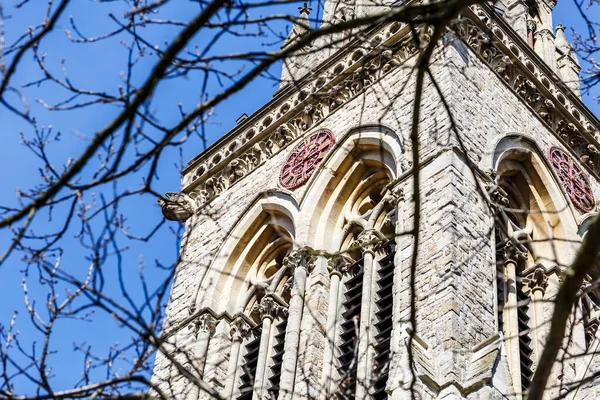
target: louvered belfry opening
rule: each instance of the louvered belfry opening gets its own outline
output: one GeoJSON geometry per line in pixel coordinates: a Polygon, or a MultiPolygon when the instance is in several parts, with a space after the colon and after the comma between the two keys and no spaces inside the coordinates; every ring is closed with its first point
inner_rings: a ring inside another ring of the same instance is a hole
{"type": "Polygon", "coordinates": [[[253,388],[255,380],[260,347],[261,331],[260,326],[258,326],[252,330],[251,335],[247,340],[247,344],[245,346],[245,353],[243,363],[241,367],[242,368],[242,372],[239,389],[240,393],[236,400],[251,400],[253,395],[253,388]]]}
{"type": "Polygon", "coordinates": [[[377,294],[375,321],[375,327],[377,331],[375,338],[375,353],[376,351],[374,366],[374,393],[373,397],[376,399],[387,399],[387,394],[385,390],[388,378],[390,359],[390,344],[393,322],[393,286],[394,268],[395,246],[394,242],[388,242],[384,247],[385,257],[379,261],[379,266],[377,280],[377,294]]]}
{"type": "Polygon", "coordinates": [[[503,331],[504,327],[503,314],[505,303],[505,284],[504,261],[504,242],[497,228],[495,233],[496,245],[496,278],[497,300],[497,312],[498,330],[503,331]]]}
{"type": "Polygon", "coordinates": [[[531,346],[530,325],[529,308],[531,300],[529,291],[525,292],[524,290],[521,269],[519,267],[517,274],[517,294],[518,308],[519,342],[521,373],[521,381],[523,392],[527,391],[530,385],[533,374],[533,364],[532,355],[533,351],[531,346]]]}
{"type": "Polygon", "coordinates": [[[361,258],[349,268],[350,277],[345,281],[345,289],[343,307],[342,322],[340,336],[341,340],[339,362],[340,384],[336,396],[340,399],[355,399],[357,371],[359,330],[363,282],[363,259],[361,258]]]}
{"type": "Polygon", "coordinates": [[[280,320],[275,327],[273,339],[274,342],[273,349],[272,363],[270,368],[271,372],[271,376],[269,380],[270,385],[268,390],[270,399],[277,399],[279,396],[281,372],[284,350],[286,329],[288,320],[287,316],[282,316],[280,320]]]}

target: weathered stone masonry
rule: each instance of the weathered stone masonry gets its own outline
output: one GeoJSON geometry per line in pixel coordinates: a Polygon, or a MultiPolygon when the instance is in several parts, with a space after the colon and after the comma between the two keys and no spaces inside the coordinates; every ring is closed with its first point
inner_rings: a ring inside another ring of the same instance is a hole
{"type": "MultiPolygon", "coordinates": [[[[562,83],[577,68],[558,28],[555,46],[547,18],[537,22],[540,29],[528,37],[529,15],[513,5],[503,19],[485,5],[466,8],[439,45],[432,62],[432,73],[452,111],[454,127],[431,81],[424,88],[419,137],[421,220],[416,276],[417,328],[409,326],[409,271],[413,247],[410,232],[413,222],[411,149],[408,145],[415,89],[411,71],[417,52],[407,27],[389,23],[372,30],[369,37],[337,51],[295,86],[283,84],[274,99],[197,157],[186,168],[181,193],[169,195],[161,205],[167,218],[186,222],[186,236],[163,330],[171,333],[172,350],[196,374],[226,398],[329,398],[344,389],[357,397],[410,399],[411,367],[408,362],[408,343],[412,343],[416,389],[424,399],[462,398],[477,399],[521,398],[528,377],[518,358],[525,336],[531,340],[531,362],[534,369],[545,332],[534,327],[522,336],[512,321],[524,316],[534,321],[548,321],[553,306],[540,300],[556,295],[561,272],[574,256],[583,226],[593,213],[583,213],[572,204],[544,155],[552,145],[566,150],[588,175],[597,199],[600,162],[598,121],[580,102],[576,88],[562,83]],[[335,144],[305,185],[288,191],[278,186],[279,171],[297,141],[325,128],[335,133],[335,144]],[[382,340],[379,273],[388,255],[394,262],[391,329],[382,340]],[[352,322],[343,317],[352,301],[347,295],[351,283],[360,292],[356,328],[356,366],[345,366],[341,346],[352,322]],[[514,284],[518,292],[532,299],[526,309],[510,308],[514,284]],[[502,211],[529,197],[525,217],[502,211]],[[493,212],[505,215],[509,230],[500,232],[493,212]],[[541,239],[559,237],[557,257],[541,239]],[[518,259],[504,250],[512,243],[522,254],[518,259]],[[389,357],[378,353],[383,341],[389,339],[389,357]],[[378,391],[374,383],[385,373],[385,390],[378,391]],[[393,237],[393,254],[380,246],[393,237]],[[480,197],[481,190],[492,200],[492,208],[480,197]],[[555,51],[558,63],[550,63],[550,50],[555,51]],[[527,40],[538,40],[532,50],[527,40]],[[256,350],[256,361],[247,359],[256,350]],[[550,215],[546,221],[536,215],[550,215]]],[[[209,398],[207,393],[191,390],[189,383],[158,353],[153,380],[176,398],[209,398]]],[[[597,359],[580,357],[552,375],[550,394],[556,396],[562,386],[598,369],[597,359]]],[[[594,347],[595,330],[585,338],[591,324],[580,312],[569,349],[581,352],[594,347]]],[[[580,400],[597,398],[595,381],[570,395],[580,400]]],[[[427,30],[421,30],[421,39],[427,41],[427,30]]]]}

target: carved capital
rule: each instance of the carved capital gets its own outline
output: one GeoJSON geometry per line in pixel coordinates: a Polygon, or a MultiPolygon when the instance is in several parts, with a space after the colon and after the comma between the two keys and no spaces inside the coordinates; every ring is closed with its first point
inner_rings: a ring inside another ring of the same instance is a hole
{"type": "Polygon", "coordinates": [[[329,270],[331,275],[336,274],[342,275],[346,273],[355,263],[353,259],[348,256],[344,254],[335,254],[328,260],[328,264],[329,270]]]}
{"type": "Polygon", "coordinates": [[[233,341],[242,341],[246,337],[247,337],[250,331],[250,326],[242,317],[238,316],[230,323],[230,327],[231,335],[233,341]]]}
{"type": "Polygon", "coordinates": [[[309,247],[301,247],[293,251],[285,257],[283,261],[283,265],[293,271],[297,268],[304,268],[310,271],[313,269],[316,261],[315,251],[309,247]]]}
{"type": "Polygon", "coordinates": [[[288,310],[284,307],[270,295],[265,295],[260,302],[254,306],[254,311],[257,311],[263,320],[266,318],[274,319],[281,315],[285,315],[288,310]]]}
{"type": "Polygon", "coordinates": [[[194,324],[195,328],[195,334],[198,335],[201,333],[208,333],[210,336],[213,333],[216,325],[216,320],[211,314],[207,313],[202,315],[197,318],[194,324]]]}
{"type": "Polygon", "coordinates": [[[537,27],[537,25],[535,21],[533,19],[529,18],[528,18],[526,22],[528,32],[535,32],[537,27]]]}
{"type": "Polygon", "coordinates": [[[167,220],[184,222],[195,213],[195,203],[186,193],[167,192],[164,197],[157,199],[158,203],[162,210],[163,215],[167,220]]]}
{"type": "Polygon", "coordinates": [[[526,260],[528,253],[519,246],[514,242],[510,240],[507,240],[504,247],[504,257],[505,263],[511,262],[515,263],[526,260]]]}
{"type": "Polygon", "coordinates": [[[352,247],[356,247],[360,249],[363,253],[369,253],[374,254],[381,245],[387,240],[383,234],[379,231],[375,229],[368,229],[360,233],[357,238],[353,243],[352,247]]]}
{"type": "Polygon", "coordinates": [[[387,202],[387,203],[395,206],[396,205],[401,202],[405,200],[404,190],[401,188],[393,188],[395,189],[390,189],[389,191],[383,199],[383,201],[387,202]]]}
{"type": "Polygon", "coordinates": [[[539,266],[527,277],[528,285],[533,292],[541,289],[542,293],[543,295],[548,285],[548,278],[546,274],[544,266],[539,266]]]}

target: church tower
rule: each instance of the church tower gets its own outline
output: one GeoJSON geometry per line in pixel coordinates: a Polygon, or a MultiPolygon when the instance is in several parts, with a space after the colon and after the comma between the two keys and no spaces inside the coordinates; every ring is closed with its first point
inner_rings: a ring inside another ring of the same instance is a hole
{"type": "MultiPolygon", "coordinates": [[[[217,394],[226,399],[524,399],[543,350],[557,290],[596,211],[600,172],[600,122],[581,102],[578,77],[580,66],[561,25],[555,26],[551,15],[556,0],[504,0],[494,5],[482,4],[464,8],[444,30],[435,46],[421,92],[420,114],[415,113],[416,65],[435,33],[424,25],[384,21],[357,35],[354,31],[335,32],[308,42],[310,8],[305,5],[283,46],[297,51],[284,62],[280,86],[273,99],[188,163],[180,193],[169,193],[160,202],[165,218],[187,224],[163,329],[168,341],[156,359],[153,380],[165,394],[180,399],[208,399],[217,394]],[[412,132],[416,115],[419,129],[412,132]]],[[[569,322],[568,335],[548,384],[547,398],[600,399],[600,382],[590,378],[599,373],[598,301],[596,291],[584,290],[569,322]]],[[[324,27],[399,9],[399,2],[380,5],[364,0],[327,0],[323,11],[324,27]]]]}

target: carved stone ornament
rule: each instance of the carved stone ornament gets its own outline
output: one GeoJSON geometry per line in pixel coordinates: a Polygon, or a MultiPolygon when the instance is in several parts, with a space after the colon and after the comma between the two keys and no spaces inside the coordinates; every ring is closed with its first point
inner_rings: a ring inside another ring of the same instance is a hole
{"type": "Polygon", "coordinates": [[[557,147],[551,147],[548,151],[548,158],[567,194],[577,209],[584,213],[595,211],[596,205],[594,195],[588,179],[584,172],[567,152],[557,147]]]}
{"type": "Polygon", "coordinates": [[[527,278],[527,282],[529,287],[532,291],[541,290],[544,294],[548,285],[548,278],[544,268],[541,266],[535,269],[527,278]]]}
{"type": "Polygon", "coordinates": [[[254,310],[258,312],[262,319],[267,318],[274,319],[280,315],[284,314],[288,310],[281,305],[270,295],[265,295],[260,302],[254,306],[254,310]]]}
{"type": "Polygon", "coordinates": [[[196,319],[195,324],[195,331],[197,335],[202,332],[212,334],[215,328],[216,322],[215,318],[211,315],[207,313],[200,316],[196,319]]]}
{"type": "Polygon", "coordinates": [[[348,270],[356,263],[353,259],[347,255],[343,254],[334,254],[328,261],[328,266],[331,273],[335,273],[335,272],[343,274],[350,271],[348,270]]]}
{"type": "Polygon", "coordinates": [[[375,229],[367,229],[360,233],[357,238],[353,243],[352,247],[358,248],[363,252],[373,252],[387,241],[385,235],[379,231],[375,229]]]}
{"type": "Polygon", "coordinates": [[[320,129],[306,138],[296,145],[281,168],[279,178],[279,182],[281,186],[287,189],[293,189],[305,184],[315,171],[335,142],[335,138],[332,131],[325,129],[320,129]]]}
{"type": "MultiPolygon", "coordinates": [[[[213,147],[193,160],[185,172],[184,189],[200,206],[218,196],[289,145],[375,83],[418,53],[412,30],[403,30],[404,24],[394,22],[376,27],[366,38],[361,48],[362,56],[357,56],[355,50],[342,54],[339,61],[314,71],[314,77],[299,83],[298,90],[270,105],[266,115],[261,112],[250,117],[223,138],[218,146],[213,147]]],[[[600,132],[595,118],[546,67],[539,65],[527,43],[510,34],[510,28],[502,18],[493,17],[494,11],[490,4],[468,6],[449,28],[503,80],[514,92],[557,136],[595,177],[600,177],[600,132]]],[[[430,31],[417,27],[422,46],[426,46],[430,38],[430,31]]]]}
{"type": "Polygon", "coordinates": [[[316,262],[316,258],[314,250],[309,247],[301,247],[290,252],[283,260],[283,265],[292,271],[298,267],[304,268],[308,270],[312,270],[316,262]]]}
{"type": "Polygon", "coordinates": [[[163,198],[158,198],[158,203],[162,210],[163,215],[167,220],[183,222],[193,215],[195,208],[195,203],[189,196],[184,193],[167,192],[163,198]]]}
{"type": "Polygon", "coordinates": [[[250,326],[243,318],[238,316],[230,323],[230,328],[231,336],[233,341],[240,341],[244,339],[248,335],[250,331],[250,326]]]}
{"type": "Polygon", "coordinates": [[[512,241],[511,240],[507,240],[504,247],[504,256],[505,262],[517,262],[526,260],[528,255],[527,251],[523,250],[512,241]]]}
{"type": "Polygon", "coordinates": [[[490,197],[491,206],[495,212],[500,212],[509,206],[509,201],[508,196],[505,190],[500,187],[495,180],[486,184],[485,188],[490,197]]]}

